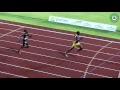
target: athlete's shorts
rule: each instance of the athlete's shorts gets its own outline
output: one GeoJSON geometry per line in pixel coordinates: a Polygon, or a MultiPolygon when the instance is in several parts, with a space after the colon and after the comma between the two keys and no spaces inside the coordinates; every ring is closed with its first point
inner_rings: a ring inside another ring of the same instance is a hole
{"type": "Polygon", "coordinates": [[[79,41],[78,43],[73,42],[72,47],[77,47],[81,45],[79,41]]]}
{"type": "Polygon", "coordinates": [[[24,41],[22,42],[26,44],[28,42],[26,40],[22,40],[24,41]]]}

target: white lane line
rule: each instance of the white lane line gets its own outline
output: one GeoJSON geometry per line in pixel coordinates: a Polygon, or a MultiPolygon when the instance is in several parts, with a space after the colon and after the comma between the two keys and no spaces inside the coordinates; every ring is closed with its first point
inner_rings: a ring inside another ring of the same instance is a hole
{"type": "Polygon", "coordinates": [[[2,54],[0,54],[0,56],[3,56],[16,59],[26,61],[35,63],[40,64],[46,65],[50,66],[64,69],[78,72],[85,72],[81,70],[78,70],[74,69],[61,66],[57,65],[55,65],[47,63],[42,62],[29,59],[21,58],[13,56],[2,54]]]}
{"type": "MultiPolygon", "coordinates": [[[[71,46],[60,44],[53,43],[45,41],[36,40],[32,39],[29,39],[29,40],[37,42],[41,42],[39,43],[43,42],[41,43],[47,43],[48,44],[60,46],[69,47],[70,49],[71,46]]],[[[84,49],[84,50],[94,52],[98,52],[96,51],[90,50],[88,49],[84,49]]],[[[18,38],[17,36],[7,35],[8,36],[18,38]]],[[[103,53],[105,52],[100,52],[103,53]]]]}
{"type": "MultiPolygon", "coordinates": [[[[41,37],[45,37],[54,39],[67,41],[69,42],[73,42],[73,40],[71,40],[60,38],[55,37],[51,36],[49,36],[38,34],[30,33],[30,34],[41,37]]],[[[86,44],[93,46],[93,45],[96,46],[102,47],[104,46],[93,44],[84,42],[80,42],[86,44]]],[[[0,29],[8,30],[11,31],[11,29],[1,28],[0,29]]],[[[21,31],[16,31],[22,33],[24,32],[21,31]]],[[[111,47],[110,46],[110,48],[111,48],[111,47]]]]}
{"type": "MultiPolygon", "coordinates": [[[[31,33],[29,34],[40,36],[51,38],[57,39],[60,40],[71,41],[72,43],[72,40],[70,40],[59,38],[47,36],[41,35],[31,33]]],[[[86,44],[93,46],[95,46],[104,47],[104,46],[92,44],[83,42],[80,42],[86,44]]],[[[111,47],[105,47],[108,48],[116,50],[120,50],[120,49],[111,47]]],[[[98,52],[100,53],[111,55],[116,55],[114,54],[106,53],[102,52],[98,52]]],[[[94,52],[97,52],[97,51],[86,49],[83,50],[94,52]]],[[[19,38],[17,36],[7,35],[8,36],[19,38]]],[[[16,31],[21,33],[23,32],[21,31],[16,31]]],[[[30,39],[30,40],[35,41],[34,39],[30,39]]],[[[41,41],[44,43],[45,43],[45,41],[41,41]]],[[[51,43],[51,44],[55,44],[56,43],[51,43]]],[[[69,47],[71,46],[67,46],[65,47],[69,47]]],[[[38,41],[40,42],[39,39],[38,41]]],[[[4,27],[3,29],[5,29],[4,27]]],[[[50,42],[48,43],[50,44],[50,42]]],[[[119,56],[118,54],[117,56],[119,56]]],[[[61,44],[60,43],[60,45],[61,45],[61,44]]]]}
{"type": "MultiPolygon", "coordinates": [[[[41,47],[29,45],[30,46],[35,48],[40,49],[51,51],[56,52],[62,52],[62,51],[55,50],[41,47]]],[[[116,64],[120,64],[119,62],[111,61],[98,58],[95,58],[96,60],[103,61],[116,64]]],[[[93,57],[86,56],[82,55],[78,55],[73,53],[68,53],[71,55],[84,57],[92,59],[93,57]]],[[[8,41],[4,40],[0,40],[1,41],[11,43],[20,45],[19,44],[19,43],[8,41]]],[[[118,55],[113,55],[116,56],[118,55]]],[[[63,53],[64,53],[65,52],[63,52],[63,53]]]]}
{"type": "MultiPolygon", "coordinates": [[[[36,40],[32,39],[29,39],[29,40],[37,42],[38,42],[42,43],[40,42],[44,43],[56,45],[60,46],[69,47],[70,49],[71,46],[60,44],[53,43],[49,42],[36,40]]],[[[109,53],[99,52],[100,53],[104,54],[117,56],[120,57],[120,55],[117,55],[109,53]]],[[[83,49],[87,51],[96,52],[97,54],[98,51],[91,50],[87,49],[83,49]]],[[[17,36],[7,35],[8,36],[18,38],[17,36]]],[[[0,41],[4,41],[5,40],[0,40],[0,41]]],[[[87,57],[87,56],[86,55],[86,57],[87,57]]]]}
{"type": "MultiPolygon", "coordinates": [[[[39,36],[41,37],[42,36],[42,37],[52,38],[52,39],[63,40],[65,41],[73,42],[73,40],[67,40],[67,39],[57,38],[57,37],[45,36],[45,35],[33,34],[33,33],[29,33],[36,36],[39,36]]],[[[100,45],[92,44],[91,43],[80,42],[84,44],[87,44],[92,46],[105,47],[100,45]]],[[[114,49],[114,50],[120,50],[120,49],[117,48],[113,48],[113,47],[106,47],[106,48],[114,49]]],[[[83,49],[87,51],[98,52],[93,50],[83,49]]],[[[18,38],[17,36],[7,35],[7,36],[16,37],[18,38]]],[[[16,31],[16,32],[24,33],[22,31],[16,31]]],[[[34,41],[33,39],[30,39],[30,40],[34,41]]],[[[105,54],[110,54],[110,53],[105,53],[105,54]]],[[[2,28],[3,29],[6,30],[5,28],[2,28]]],[[[100,52],[100,53],[104,53],[104,52],[100,52]]],[[[111,54],[111,55],[114,55],[114,54],[111,54]]],[[[9,29],[10,31],[11,29],[9,29]]],[[[70,46],[67,46],[70,47],[70,46]]],[[[53,43],[53,44],[55,44],[53,43]]],[[[1,28],[0,28],[1,29],[1,28]]],[[[8,29],[7,30],[8,30],[8,29]]]]}
{"type": "Polygon", "coordinates": [[[26,77],[14,74],[6,72],[0,71],[0,73],[9,75],[21,78],[29,78],[27,77],[26,77]]]}
{"type": "MultiPolygon", "coordinates": [[[[60,32],[54,31],[43,29],[30,27],[23,25],[12,24],[10,23],[0,22],[1,24],[5,24],[13,26],[17,26],[26,28],[35,29],[36,30],[50,32],[60,34],[73,36],[73,34],[71,34],[60,32]]],[[[91,37],[83,36],[82,37],[91,39],[96,40],[108,42],[119,43],[120,45],[120,42],[111,41],[111,40],[100,39],[91,37]]]]}
{"type": "Polygon", "coordinates": [[[0,35],[0,39],[1,38],[5,36],[15,32],[23,28],[23,27],[16,29],[12,31],[2,35],[1,37],[0,35]]]}
{"type": "Polygon", "coordinates": [[[40,70],[33,69],[29,68],[16,65],[12,64],[11,64],[0,62],[0,64],[6,65],[14,67],[20,68],[32,71],[43,73],[50,75],[61,77],[66,78],[72,78],[70,77],[64,76],[52,73],[47,72],[40,70]]]}
{"type": "Polygon", "coordinates": [[[99,52],[105,48],[113,42],[111,42],[107,44],[97,52],[94,56],[90,61],[87,67],[86,66],[86,70],[85,70],[83,78],[86,78],[87,73],[90,66],[95,58],[99,53],[99,52]]]}
{"type": "MultiPolygon", "coordinates": [[[[45,63],[38,61],[28,59],[22,58],[17,57],[3,54],[0,54],[0,56],[3,56],[11,58],[15,58],[17,61],[17,59],[20,60],[31,62],[45,65],[56,67],[68,70],[79,72],[83,73],[85,71],[73,69],[60,66],[51,64],[45,63]]],[[[99,76],[107,78],[111,78],[111,77],[98,74],[93,73],[89,73],[88,71],[88,74],[99,76]]]]}
{"type": "MultiPolygon", "coordinates": [[[[39,49],[47,50],[55,52],[60,52],[65,53],[62,51],[60,51],[46,48],[35,46],[29,45],[29,46],[39,49]]],[[[120,64],[119,62],[111,61],[98,58],[93,58],[100,61],[104,61],[116,64],[120,64]]],[[[68,53],[71,55],[84,57],[92,59],[93,57],[86,56],[82,55],[78,55],[73,53],[68,53]]],[[[8,41],[4,40],[0,40],[1,41],[11,43],[20,45],[19,44],[19,43],[8,41]]],[[[116,56],[120,56],[118,55],[113,55],[116,56]]]]}
{"type": "MultiPolygon", "coordinates": [[[[42,54],[34,53],[29,52],[25,51],[20,51],[28,54],[30,54],[38,56],[42,56],[43,57],[55,59],[68,62],[75,63],[82,65],[84,65],[88,66],[88,64],[74,61],[61,58],[54,57],[42,54]]],[[[119,70],[108,68],[94,65],[90,64],[92,65],[89,65],[95,67],[109,70],[114,71],[119,71],[119,70]]],[[[0,46],[0,48],[8,49],[8,48],[0,46]]]]}

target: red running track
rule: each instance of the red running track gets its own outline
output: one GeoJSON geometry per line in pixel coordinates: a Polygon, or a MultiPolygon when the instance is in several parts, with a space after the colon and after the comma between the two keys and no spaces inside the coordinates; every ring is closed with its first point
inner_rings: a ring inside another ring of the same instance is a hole
{"type": "Polygon", "coordinates": [[[85,36],[81,43],[85,49],[80,52],[79,51],[79,56],[76,55],[76,49],[70,52],[69,57],[67,58],[63,55],[65,54],[59,51],[65,51],[69,49],[71,45],[74,38],[71,34],[75,34],[72,32],[61,30],[46,28],[43,27],[24,24],[6,21],[0,21],[0,72],[0,78],[82,78],[89,64],[91,64],[90,65],[87,71],[86,78],[117,78],[120,70],[120,44],[115,42],[119,42],[119,40],[112,39],[95,36],[88,35],[82,34],[82,36],[85,36]],[[29,39],[30,48],[27,48],[22,50],[22,54],[19,54],[15,51],[11,49],[19,49],[20,45],[20,43],[18,43],[18,36],[22,34],[24,28],[26,28],[30,34],[31,33],[33,37],[29,39]],[[114,41],[111,45],[109,41],[103,41],[106,40],[114,41]],[[27,26],[28,27],[24,27],[16,26],[17,25],[27,26]],[[108,46],[104,47],[102,47],[106,45],[109,44],[108,46]],[[96,39],[91,39],[93,38],[98,38],[96,39]],[[95,54],[97,56],[94,58],[95,54]],[[102,39],[103,40],[98,40],[98,39],[102,39]],[[87,38],[90,37],[92,38],[87,38]]]}

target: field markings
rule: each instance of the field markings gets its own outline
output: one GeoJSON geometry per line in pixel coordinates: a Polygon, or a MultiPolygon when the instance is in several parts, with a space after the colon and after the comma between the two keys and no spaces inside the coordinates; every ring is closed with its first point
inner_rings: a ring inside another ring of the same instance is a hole
{"type": "MultiPolygon", "coordinates": [[[[64,51],[60,51],[51,49],[45,48],[38,46],[40,47],[36,46],[30,45],[29,46],[39,49],[48,50],[48,51],[59,52],[66,53],[64,51]]],[[[109,62],[116,64],[120,64],[119,62],[111,61],[110,61],[103,59],[97,58],[93,58],[100,61],[109,62]]],[[[72,53],[68,53],[71,55],[84,57],[89,58],[90,58],[90,59],[94,57],[92,57],[81,55],[79,53],[79,55],[72,53]]],[[[9,41],[5,40],[0,40],[1,41],[9,43],[11,43],[19,45],[19,43],[9,41]]],[[[118,55],[113,55],[116,56],[120,56],[118,55]]]]}
{"type": "MultiPolygon", "coordinates": [[[[7,35],[13,33],[11,32],[9,33],[8,33],[5,35],[0,36],[2,37],[7,36],[7,35]]],[[[112,42],[117,43],[119,42],[109,41],[107,41],[111,43],[112,42]]],[[[23,28],[23,27],[22,26],[22,28],[23,28]]],[[[24,28],[25,28],[25,27],[24,26],[24,28]]],[[[19,29],[20,29],[20,28],[19,27],[19,29]]],[[[44,29],[43,28],[43,30],[44,30],[44,29]]],[[[54,31],[54,33],[55,33],[55,32],[54,31]]],[[[63,34],[63,33],[62,32],[62,34],[63,34]]],[[[105,39],[105,41],[106,41],[106,40],[105,39]]]]}
{"type": "Polygon", "coordinates": [[[99,53],[101,51],[109,45],[113,43],[111,42],[107,44],[97,52],[94,56],[90,61],[87,67],[86,68],[85,72],[84,73],[83,78],[86,78],[87,73],[90,66],[95,58],[99,53]]]}
{"type": "MultiPolygon", "coordinates": [[[[75,61],[72,61],[68,59],[66,59],[55,57],[42,54],[35,53],[24,51],[22,49],[21,53],[22,52],[33,55],[47,57],[45,58],[50,58],[59,60],[68,62],[72,63],[81,64],[79,65],[84,65],[88,66],[88,64],[75,61]]],[[[120,71],[118,70],[109,68],[97,66],[95,65],[89,65],[91,66],[100,68],[109,70],[114,71],[120,71]]],[[[8,48],[0,46],[0,48],[8,49],[8,48]]]]}
{"type": "MultiPolygon", "coordinates": [[[[59,38],[47,36],[36,34],[30,33],[30,34],[44,37],[53,38],[55,39],[68,41],[72,42],[74,40],[70,40],[59,38]]],[[[67,47],[71,47],[72,46],[63,45],[49,42],[36,40],[32,39],[29,39],[29,40],[41,42],[55,45],[63,46],[67,47]]],[[[95,46],[104,47],[104,46],[92,44],[83,42],[80,42],[86,44],[93,46],[94,45],[95,46]]],[[[105,47],[108,48],[116,50],[120,50],[120,49],[111,47],[105,47]]],[[[114,54],[106,53],[102,52],[99,52],[99,53],[111,55],[116,55],[114,54]]],[[[83,50],[94,52],[98,52],[97,51],[86,49],[83,50]]],[[[17,36],[9,35],[5,35],[8,36],[18,38],[17,36]]],[[[18,31],[16,32],[21,32],[22,34],[22,31],[18,31]]],[[[4,27],[3,29],[5,29],[4,27]]],[[[119,56],[118,54],[117,56],[119,56]]]]}
{"type": "MultiPolygon", "coordinates": [[[[17,60],[21,60],[35,63],[46,65],[56,67],[63,69],[74,71],[84,73],[84,71],[80,70],[73,69],[60,66],[51,64],[45,63],[42,62],[29,59],[21,58],[13,56],[2,54],[0,54],[0,56],[3,56],[16,59],[17,60]]],[[[89,73],[88,71],[88,74],[99,76],[107,78],[111,78],[111,77],[103,75],[93,73],[89,73]]]]}
{"type": "Polygon", "coordinates": [[[29,78],[24,76],[23,76],[10,73],[6,72],[0,71],[0,73],[13,76],[20,78],[29,78]]]}
{"type": "MultiPolygon", "coordinates": [[[[66,33],[54,31],[44,29],[36,28],[31,27],[23,25],[14,24],[2,22],[0,22],[1,24],[5,24],[13,26],[17,26],[26,28],[35,29],[36,30],[50,32],[60,34],[73,36],[73,34],[66,33]]],[[[120,44],[120,42],[119,42],[108,40],[96,38],[85,36],[81,36],[83,37],[95,40],[103,41],[107,42],[111,42],[120,44]]],[[[33,26],[34,26],[34,25],[33,24],[33,26]]]]}
{"type": "Polygon", "coordinates": [[[1,38],[8,35],[13,33],[23,28],[23,27],[16,29],[12,31],[2,35],[0,37],[1,38]]]}
{"type": "MultiPolygon", "coordinates": [[[[52,45],[56,45],[56,46],[69,47],[70,48],[71,46],[68,46],[68,45],[63,45],[63,44],[56,44],[56,43],[46,42],[46,41],[39,41],[40,40],[28,39],[35,42],[40,42],[41,43],[42,42],[42,43],[52,44],[52,45]]],[[[107,54],[107,55],[114,55],[114,56],[117,56],[120,57],[120,55],[111,54],[111,53],[98,52],[103,54],[107,54]]],[[[94,51],[95,50],[83,49],[87,51],[96,52],[97,53],[98,51],[94,51]]],[[[18,38],[17,36],[12,36],[12,35],[6,35],[12,37],[18,38]]],[[[88,56],[83,56],[83,57],[88,57],[89,58],[88,56]]],[[[5,40],[0,40],[0,41],[5,41],[5,40]]],[[[47,48],[49,51],[50,49],[47,48]]],[[[74,55],[77,55],[77,54],[74,54],[74,55]]],[[[43,47],[40,47],[43,48],[43,47]]],[[[81,56],[81,55],[78,55],[81,56]]],[[[33,46],[34,47],[34,46],[33,46]]],[[[37,46],[36,47],[37,47],[37,46]]],[[[51,49],[52,50],[52,49],[51,49]]],[[[91,57],[90,58],[91,58],[91,57]]]]}
{"type": "Polygon", "coordinates": [[[14,67],[19,68],[20,68],[32,71],[43,73],[51,75],[60,77],[65,78],[72,78],[70,77],[65,76],[52,73],[46,72],[41,70],[31,69],[33,68],[23,67],[18,65],[10,64],[2,62],[0,62],[0,64],[1,64],[14,67]]]}

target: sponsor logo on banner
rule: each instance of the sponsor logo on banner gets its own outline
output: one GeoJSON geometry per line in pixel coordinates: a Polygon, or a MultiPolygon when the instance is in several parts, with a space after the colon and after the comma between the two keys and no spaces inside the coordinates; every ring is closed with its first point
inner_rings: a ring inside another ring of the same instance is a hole
{"type": "Polygon", "coordinates": [[[98,29],[103,30],[114,31],[115,32],[117,28],[117,26],[116,25],[112,25],[106,24],[98,23],[87,21],[74,19],[66,18],[58,17],[54,16],[50,16],[49,19],[49,21],[61,23],[73,25],[85,27],[98,29]]]}
{"type": "Polygon", "coordinates": [[[55,21],[55,17],[51,17],[51,21],[55,21]]]}
{"type": "Polygon", "coordinates": [[[67,23],[68,23],[68,20],[63,18],[56,18],[56,22],[67,23]]]}
{"type": "Polygon", "coordinates": [[[115,13],[112,13],[110,16],[110,21],[115,23],[116,22],[119,20],[119,15],[115,13]]]}
{"type": "Polygon", "coordinates": [[[71,24],[76,25],[81,25],[82,21],[78,20],[80,21],[75,21],[71,24]]]}

